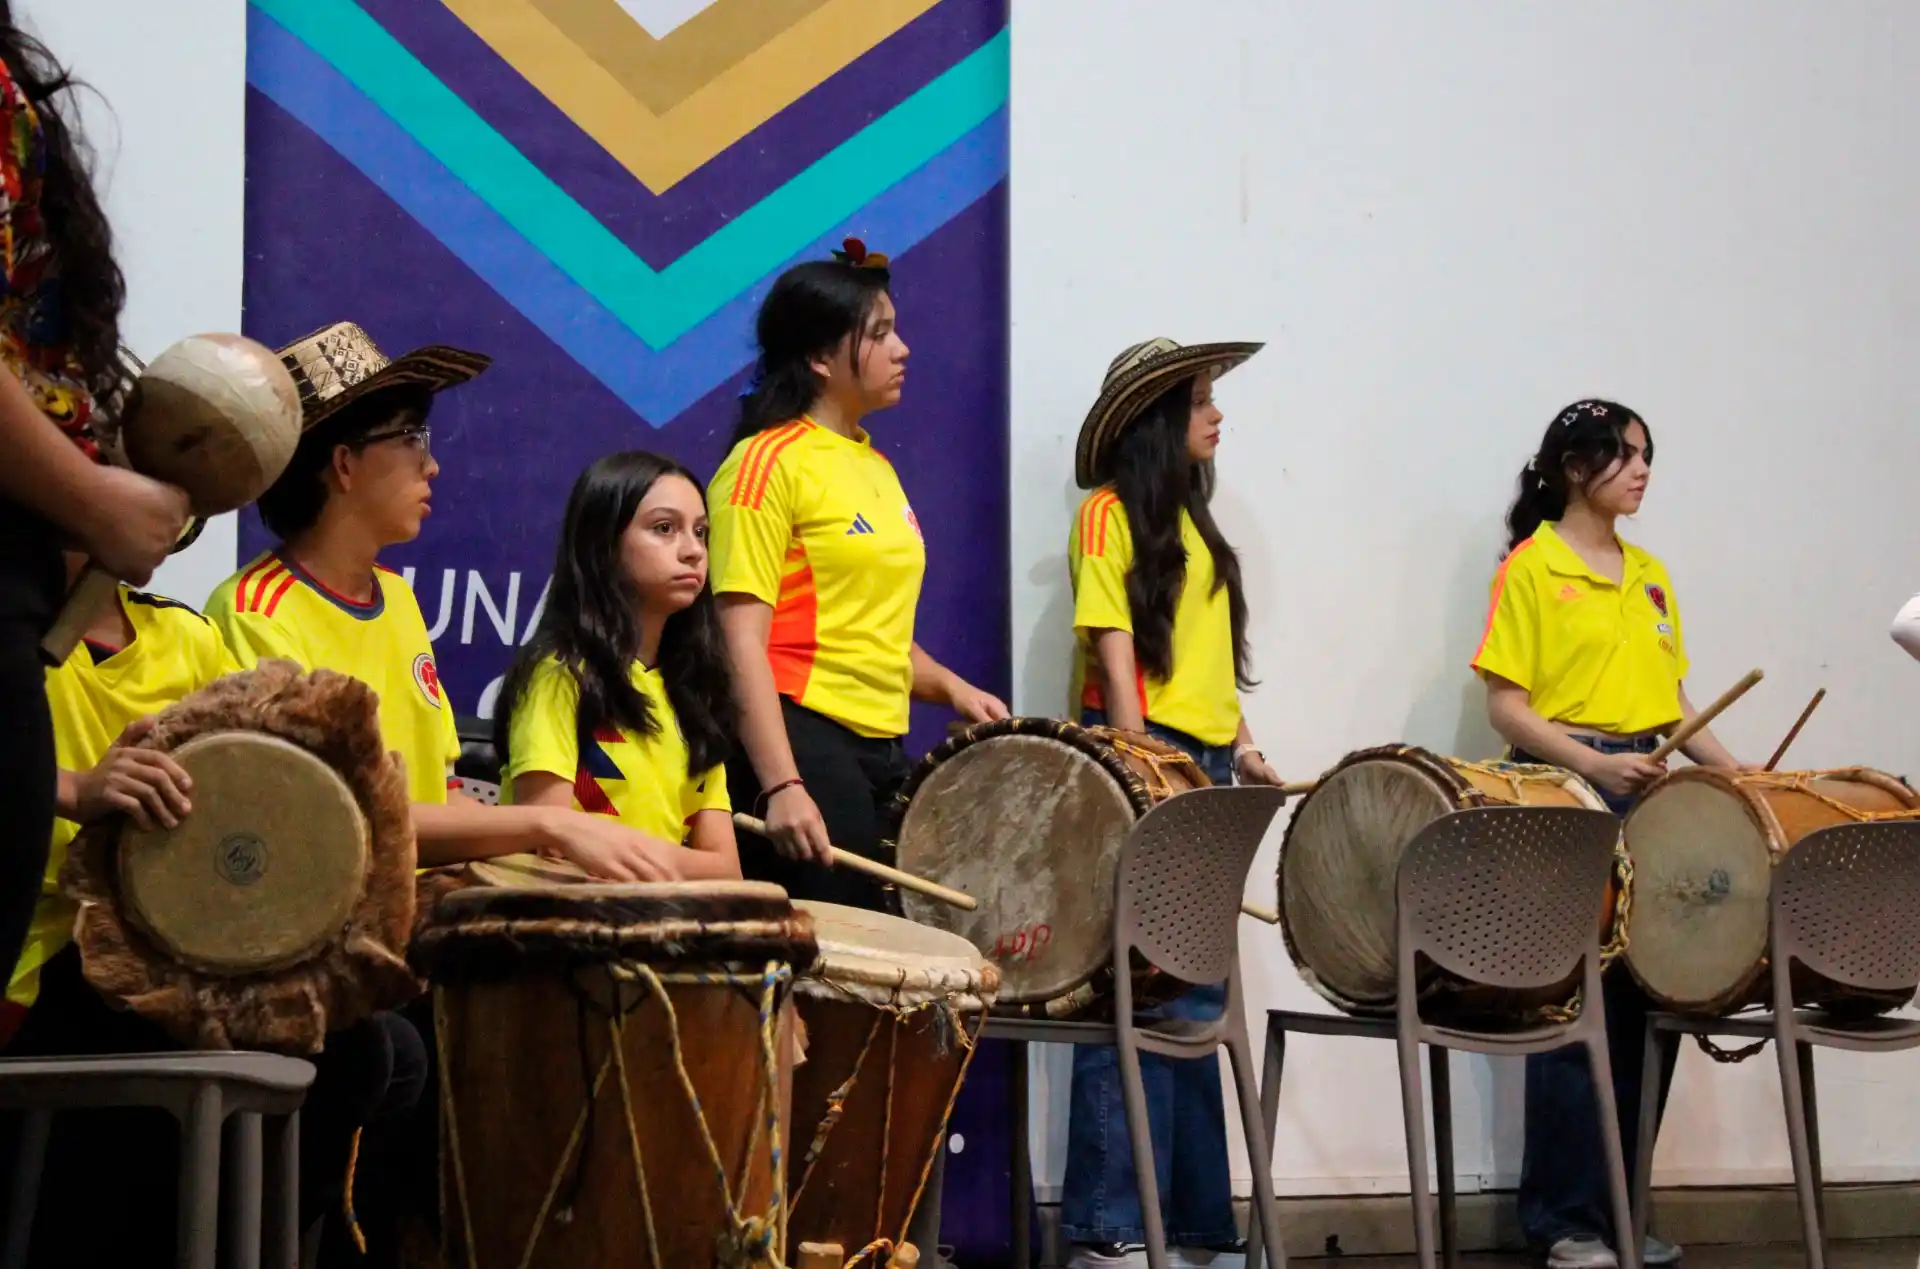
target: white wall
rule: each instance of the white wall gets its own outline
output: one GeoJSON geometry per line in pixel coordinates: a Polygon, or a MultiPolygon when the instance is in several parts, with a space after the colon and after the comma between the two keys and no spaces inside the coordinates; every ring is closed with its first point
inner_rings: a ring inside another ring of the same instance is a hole
{"type": "MultiPolygon", "coordinates": [[[[1628,532],[1667,560],[1686,614],[1698,701],[1758,664],[1769,677],[1719,728],[1736,752],[1761,761],[1817,685],[1831,693],[1796,747],[1797,762],[1920,769],[1920,672],[1886,638],[1888,618],[1920,582],[1910,518],[1920,444],[1911,361],[1920,297],[1911,237],[1920,202],[1909,134],[1920,100],[1920,9],[1896,2],[1580,0],[1576,3],[1016,0],[1013,79],[1013,558],[1018,708],[1053,713],[1064,707],[1070,613],[1065,564],[1074,435],[1111,355],[1147,335],[1268,340],[1266,353],[1225,381],[1220,520],[1246,560],[1263,688],[1249,700],[1252,727],[1283,774],[1310,776],[1353,748],[1403,739],[1472,758],[1494,751],[1469,671],[1514,476],[1561,405],[1600,392],[1645,412],[1659,446],[1648,510],[1628,532]]],[[[1287,1193],[1405,1188],[1391,1046],[1303,1038],[1291,1053],[1274,1173],[1287,1193]]],[[[1664,1183],[1779,1181],[1789,1176],[1772,1058],[1720,1069],[1688,1050],[1657,1159],[1664,1183]]],[[[1920,1058],[1822,1057],[1822,1118],[1832,1179],[1920,1177],[1920,1058]]],[[[1520,1067],[1462,1058],[1456,1079],[1461,1172],[1504,1187],[1518,1176],[1520,1067]]],[[[1298,980],[1274,931],[1247,921],[1243,929],[1254,1006],[1324,1007],[1298,980]]],[[[1057,1178],[1063,1140],[1057,1099],[1038,1162],[1057,1178]]],[[[1271,903],[1275,832],[1249,891],[1271,903]]],[[[1039,1064],[1059,1090],[1066,1069],[1055,1056],[1039,1064]]]]}
{"type": "MultiPolygon", "coordinates": [[[[98,171],[129,287],[122,337],[137,354],[149,359],[181,336],[204,331],[238,331],[241,319],[245,36],[245,0],[15,0],[15,4],[53,53],[93,90],[80,93],[82,127],[98,152],[98,171]]],[[[151,589],[197,605],[236,568],[235,518],[227,515],[211,523],[196,544],[164,565],[151,589]]]]}

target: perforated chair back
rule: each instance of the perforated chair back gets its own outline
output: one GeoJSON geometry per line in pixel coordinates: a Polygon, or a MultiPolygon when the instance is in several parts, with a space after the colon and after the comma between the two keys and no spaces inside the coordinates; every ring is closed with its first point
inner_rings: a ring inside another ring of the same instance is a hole
{"type": "Polygon", "coordinates": [[[489,781],[457,776],[449,783],[451,787],[486,805],[499,805],[502,790],[500,785],[489,781]]]}
{"type": "Polygon", "coordinates": [[[1774,955],[1783,966],[1798,961],[1817,974],[1845,986],[1881,992],[1912,989],[1920,977],[1920,822],[1847,823],[1815,831],[1795,845],[1776,866],[1771,893],[1774,955]]]}
{"type": "Polygon", "coordinates": [[[1403,975],[1410,976],[1416,954],[1471,982],[1508,989],[1545,988],[1568,980],[1585,955],[1598,958],[1599,920],[1613,866],[1613,851],[1620,830],[1619,819],[1604,811],[1568,808],[1485,807],[1454,812],[1429,823],[1405,849],[1398,868],[1397,897],[1403,975]]]}
{"type": "Polygon", "coordinates": [[[1255,786],[1206,788],[1180,794],[1154,807],[1132,828],[1116,869],[1116,952],[1136,950],[1155,967],[1193,984],[1211,984],[1228,979],[1237,953],[1238,916],[1247,873],[1270,824],[1285,800],[1277,789],[1255,786]]]}

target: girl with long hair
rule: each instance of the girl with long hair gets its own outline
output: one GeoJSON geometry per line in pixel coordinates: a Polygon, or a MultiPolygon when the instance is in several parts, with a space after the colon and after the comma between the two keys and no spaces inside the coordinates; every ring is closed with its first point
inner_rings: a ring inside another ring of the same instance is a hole
{"type": "MultiPolygon", "coordinates": [[[[1253,739],[1241,708],[1240,692],[1253,686],[1248,643],[1249,613],[1238,559],[1210,510],[1222,415],[1212,399],[1215,380],[1259,351],[1260,344],[1180,345],[1159,338],[1132,346],[1115,359],[1080,434],[1076,480],[1093,491],[1082,501],[1068,540],[1079,654],[1076,678],[1083,723],[1151,734],[1186,751],[1215,784],[1279,782],[1253,739]]],[[[1244,1264],[1244,1245],[1234,1223],[1220,1079],[1216,1060],[1177,1060],[1143,1053],[1140,1058],[1156,1162],[1166,1164],[1160,1183],[1164,1228],[1180,1263],[1202,1263],[1225,1269],[1244,1264]]],[[[1114,1048],[1076,1045],[1062,1208],[1063,1236],[1075,1244],[1069,1263],[1075,1269],[1146,1266],[1146,1220],[1140,1206],[1114,1048]]],[[[1226,1004],[1224,985],[1201,985],[1165,1007],[1159,1017],[1216,1019],[1226,1004]]]]}
{"type": "MultiPolygon", "coordinates": [[[[1507,518],[1509,548],[1496,575],[1486,632],[1472,665],[1486,684],[1489,718],[1518,761],[1558,765],[1586,778],[1618,815],[1665,769],[1650,759],[1662,736],[1696,712],[1683,687],[1688,665],[1678,600],[1666,570],[1656,556],[1618,537],[1617,521],[1638,512],[1648,485],[1654,449],[1650,429],[1638,413],[1612,401],[1584,398],[1559,413],[1523,470],[1507,518]]],[[[1527,1058],[1526,1139],[1518,1215],[1531,1243],[1546,1252],[1549,1269],[1613,1269],[1617,1248],[1589,1066],[1576,1046],[1527,1058]]],[[[1643,1072],[1643,1028],[1650,1001],[1617,962],[1604,981],[1610,1052],[1624,1158],[1634,1159],[1643,1072]]],[[[1736,767],[1735,759],[1709,730],[1701,730],[1683,749],[1690,759],[1706,765],[1736,767]]],[[[1666,1266],[1681,1256],[1676,1246],[1649,1236],[1643,1251],[1644,1264],[1666,1266]]],[[[1672,1070],[1657,1071],[1663,1099],[1672,1070]]]]}
{"type": "Polygon", "coordinates": [[[10,0],[0,0],[0,448],[8,457],[0,467],[0,698],[7,703],[0,729],[0,837],[10,844],[0,855],[0,954],[10,966],[19,956],[40,890],[55,817],[56,755],[38,648],[65,592],[62,546],[73,545],[121,579],[143,584],[178,539],[190,509],[183,491],[100,463],[96,426],[116,414],[125,385],[118,324],[126,292],[107,222],[91,181],[82,137],[68,124],[74,82],[43,46],[18,25],[10,0]]]}
{"type": "Polygon", "coordinates": [[[496,744],[514,804],[559,806],[611,815],[655,840],[662,869],[682,879],[740,877],[724,768],[734,717],[724,643],[708,578],[708,519],[699,482],[686,467],[655,454],[631,450],[597,460],[578,477],[567,503],[546,608],[504,682],[495,716],[496,744]]]}

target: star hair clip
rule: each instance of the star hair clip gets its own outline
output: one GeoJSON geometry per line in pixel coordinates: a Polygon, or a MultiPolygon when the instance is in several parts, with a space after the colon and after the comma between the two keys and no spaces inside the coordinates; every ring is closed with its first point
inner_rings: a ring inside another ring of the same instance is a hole
{"type": "Polygon", "coordinates": [[[889,258],[886,254],[869,251],[861,238],[849,237],[843,241],[843,248],[832,252],[833,257],[836,261],[856,268],[887,269],[889,265],[889,258]]]}

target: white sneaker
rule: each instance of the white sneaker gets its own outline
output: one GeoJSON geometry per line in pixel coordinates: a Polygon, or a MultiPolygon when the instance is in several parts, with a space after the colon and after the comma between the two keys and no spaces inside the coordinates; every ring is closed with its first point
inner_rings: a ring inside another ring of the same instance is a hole
{"type": "Polygon", "coordinates": [[[1643,1245],[1642,1264],[1649,1267],[1671,1266],[1680,1262],[1683,1252],[1682,1247],[1648,1234],[1643,1245]]]}
{"type": "Polygon", "coordinates": [[[1557,1240],[1549,1249],[1546,1259],[1547,1269],[1618,1269],[1618,1260],[1613,1250],[1599,1237],[1592,1235],[1577,1235],[1557,1240]]]}
{"type": "Polygon", "coordinates": [[[1144,1244],[1129,1244],[1111,1243],[1097,1244],[1077,1243],[1072,1246],[1066,1269],[1150,1269],[1144,1244]]]}
{"type": "Polygon", "coordinates": [[[1233,1244],[1219,1247],[1199,1248],[1175,1247],[1169,1249],[1169,1269],[1246,1269],[1246,1241],[1242,1239],[1233,1244]]]}

